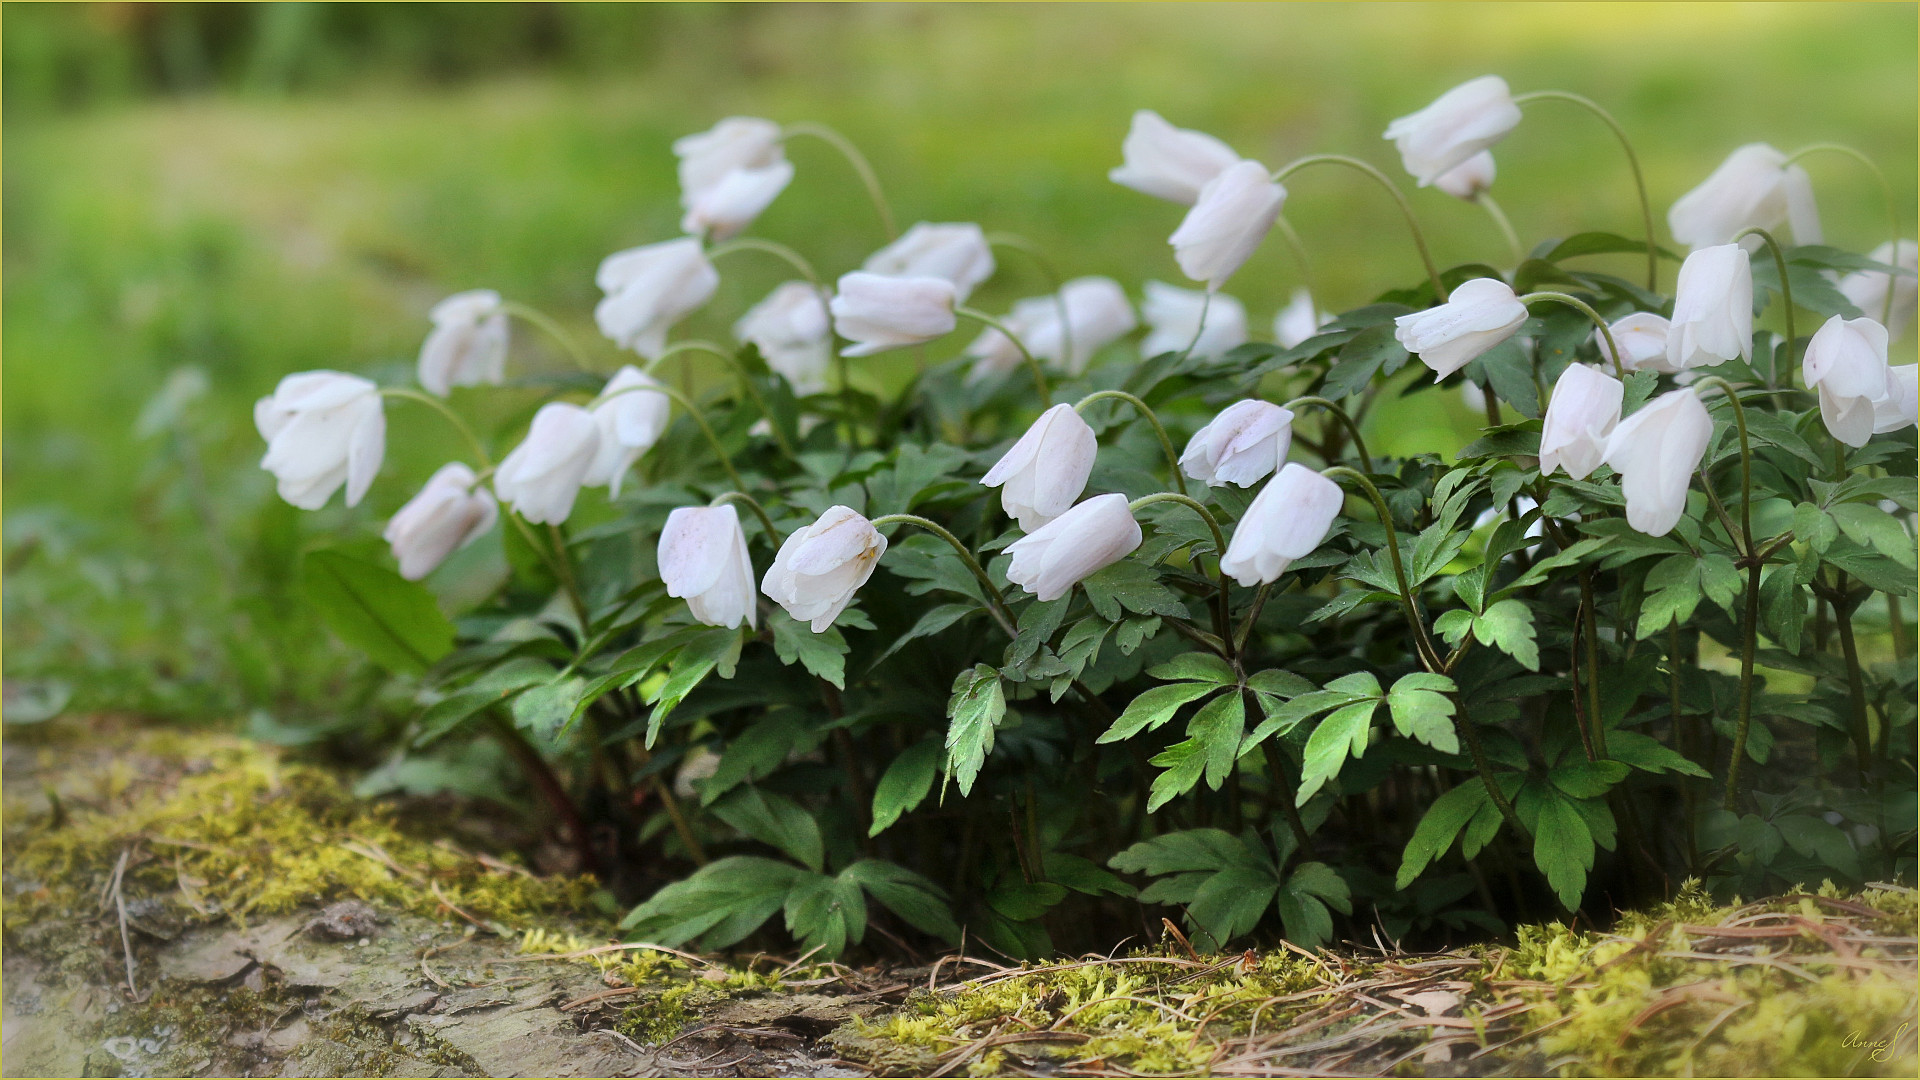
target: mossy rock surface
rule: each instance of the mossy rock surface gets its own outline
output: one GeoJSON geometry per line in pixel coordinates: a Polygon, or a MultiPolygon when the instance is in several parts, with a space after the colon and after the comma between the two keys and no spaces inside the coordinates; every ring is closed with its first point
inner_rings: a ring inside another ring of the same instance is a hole
{"type": "Polygon", "coordinates": [[[1352,951],[1191,956],[1175,948],[1017,968],[944,960],[937,968],[796,966],[757,955],[733,963],[605,946],[617,940],[591,879],[537,876],[504,855],[467,849],[390,810],[352,797],[335,775],[239,740],[102,722],[5,742],[5,1075],[564,1076],[627,1075],[1274,1075],[1277,1071],[1425,1075],[1914,1075],[1916,894],[1897,885],[1848,895],[1829,888],[1728,908],[1689,891],[1661,910],[1625,916],[1607,933],[1523,926],[1515,943],[1420,955],[1352,951]]]}

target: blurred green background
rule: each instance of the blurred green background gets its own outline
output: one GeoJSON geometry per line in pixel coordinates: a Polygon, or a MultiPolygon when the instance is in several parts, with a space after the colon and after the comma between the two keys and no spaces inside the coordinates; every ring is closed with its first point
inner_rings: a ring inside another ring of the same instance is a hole
{"type": "MultiPolygon", "coordinates": [[[[1663,229],[1665,208],[1740,143],[1842,141],[1866,150],[1888,171],[1910,236],[1916,160],[1916,8],[1911,4],[1544,5],[439,5],[7,4],[4,9],[4,515],[7,720],[19,723],[67,709],[125,709],[172,716],[247,716],[262,734],[354,712],[379,684],[304,611],[294,580],[303,543],[343,532],[369,536],[455,444],[424,412],[393,411],[387,470],[361,508],[302,515],[273,498],[250,408],[285,373],[325,366],[405,381],[435,299],[484,285],[551,311],[587,338],[599,258],[679,231],[672,140],[735,113],[830,123],[855,139],[876,165],[901,220],[972,220],[1037,241],[1066,273],[1183,283],[1165,242],[1182,210],[1107,182],[1133,109],[1150,107],[1275,166],[1311,151],[1359,154],[1405,180],[1381,129],[1463,79],[1496,71],[1518,90],[1559,87],[1591,96],[1616,113],[1636,140],[1663,229]]],[[[1542,103],[1499,148],[1498,196],[1527,242],[1592,228],[1635,234],[1638,213],[1618,147],[1599,122],[1562,104],[1542,103]]],[[[1335,169],[1295,178],[1287,212],[1307,242],[1321,306],[1339,311],[1420,276],[1409,242],[1382,193],[1335,169]]],[[[820,143],[794,144],[798,178],[752,231],[796,246],[830,275],[852,267],[884,239],[847,168],[820,143]]],[[[1829,242],[1863,252],[1887,237],[1880,194],[1854,164],[1833,156],[1811,162],[1829,242]]],[[[1481,210],[1405,182],[1442,264],[1506,261],[1505,247],[1481,210]]],[[[1386,452],[1456,449],[1473,421],[1426,406],[1376,412],[1371,437],[1386,452]]],[[[1260,337],[1303,273],[1276,239],[1231,281],[1260,337]]],[[[749,254],[724,263],[722,291],[686,332],[721,339],[730,321],[786,274],[749,254]]],[[[1009,254],[975,305],[994,311],[1045,287],[1032,266],[1009,254]]],[[[562,367],[545,343],[517,330],[516,364],[562,367]]]]}

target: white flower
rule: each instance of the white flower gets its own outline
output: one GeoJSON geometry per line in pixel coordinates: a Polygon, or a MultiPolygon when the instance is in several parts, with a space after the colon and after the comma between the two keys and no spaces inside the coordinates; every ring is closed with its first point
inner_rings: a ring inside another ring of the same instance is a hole
{"type": "Polygon", "coordinates": [[[1490,151],[1483,150],[1458,165],[1434,178],[1433,185],[1445,193],[1463,200],[1472,201],[1489,188],[1496,178],[1496,163],[1490,151]]]}
{"type": "Polygon", "coordinates": [[[896,240],[868,258],[861,268],[867,273],[895,277],[932,277],[947,280],[953,287],[956,304],[964,304],[974,289],[994,273],[995,263],[990,247],[981,228],[973,223],[920,223],[914,225],[896,240]]]}
{"type": "Polygon", "coordinates": [[[722,241],[735,235],[752,223],[789,184],[795,174],[791,162],[781,160],[763,168],[730,170],[719,182],[700,194],[686,211],[681,223],[682,231],[714,241],[722,241]]]}
{"type": "MultiPolygon", "coordinates": [[[[1670,328],[1669,320],[1656,314],[1639,312],[1624,317],[1610,324],[1608,329],[1621,354],[1621,366],[1628,371],[1649,371],[1672,374],[1678,370],[1667,362],[1667,344],[1670,328]]],[[[1596,328],[1593,337],[1603,361],[1610,365],[1613,361],[1613,352],[1608,346],[1607,337],[1596,328]]]]}
{"type": "Polygon", "coordinates": [[[831,332],[830,313],[818,290],[808,282],[796,280],[781,284],[733,325],[735,339],[755,345],[770,367],[787,379],[796,395],[805,396],[826,391],[831,360],[831,332]]]}
{"type": "Polygon", "coordinates": [[[288,375],[279,382],[274,393],[256,402],[254,414],[257,429],[269,446],[260,466],[275,475],[280,496],[295,507],[318,510],[345,483],[347,507],[357,506],[378,470],[384,457],[385,420],[377,385],[363,378],[333,371],[314,371],[288,375]]]}
{"type": "Polygon", "coordinates": [[[1210,289],[1218,289],[1250,257],[1277,219],[1286,194],[1284,187],[1272,181],[1264,165],[1253,161],[1240,161],[1220,172],[1201,189],[1198,200],[1169,239],[1179,267],[1192,280],[1205,282],[1210,289]]]}
{"type": "Polygon", "coordinates": [[[497,517],[497,506],[490,492],[477,486],[475,473],[463,463],[450,463],[437,470],[423,488],[392,517],[382,535],[390,545],[403,579],[418,580],[435,570],[449,555],[491,529],[497,517]]]}
{"type": "Polygon", "coordinates": [[[1705,452],[1712,430],[1711,418],[1695,393],[1690,389],[1678,389],[1658,397],[1619,423],[1609,435],[1603,460],[1621,476],[1629,526],[1643,533],[1656,536],[1668,533],[1685,513],[1689,483],[1705,452]]]}
{"type": "Polygon", "coordinates": [[[761,583],[762,590],[785,609],[795,620],[809,623],[813,633],[825,631],[850,602],[855,592],[866,583],[887,547],[887,541],[864,516],[841,504],[829,507],[815,522],[794,532],[784,542],[761,583]]]}
{"type": "Polygon", "coordinates": [[[769,120],[747,117],[728,117],[707,131],[679,138],[673,145],[673,151],[679,159],[678,173],[682,191],[681,200],[684,209],[691,210],[710,192],[736,171],[762,170],[784,162],[780,125],[769,120]]]}
{"type": "Polygon", "coordinates": [[[1325,538],[1344,504],[1344,494],[1337,483],[1302,465],[1289,462],[1261,489],[1236,527],[1220,565],[1222,572],[1234,577],[1242,586],[1275,582],[1293,561],[1311,554],[1325,538]]]}
{"type": "Polygon", "coordinates": [[[1283,348],[1291,348],[1316,335],[1321,327],[1333,321],[1334,315],[1318,311],[1308,290],[1304,288],[1296,288],[1293,292],[1289,304],[1275,315],[1273,327],[1275,339],[1283,348]]]}
{"type": "Polygon", "coordinates": [[[1258,399],[1247,399],[1227,407],[1193,435],[1180,458],[1179,465],[1185,474],[1214,488],[1228,483],[1248,488],[1284,464],[1290,447],[1292,411],[1258,399]]]}
{"type": "Polygon", "coordinates": [[[715,507],[682,507],[671,511],[658,542],[657,559],[660,575],[669,596],[685,599],[693,616],[703,624],[732,628],[744,621],[750,628],[756,626],[754,575],[736,508],[728,504],[715,507]]]}
{"type": "Polygon", "coordinates": [[[494,493],[530,523],[561,524],[568,518],[580,489],[596,461],[600,445],[599,427],[593,414],[581,406],[551,401],[536,412],[525,440],[500,462],[493,481],[494,493]]]}
{"type": "Polygon", "coordinates": [[[1868,257],[1879,263],[1897,266],[1909,272],[1893,280],[1892,287],[1894,291],[1891,312],[1887,311],[1888,274],[1872,271],[1857,271],[1842,277],[1837,289],[1865,316],[1879,321],[1884,313],[1890,340],[1900,339],[1914,319],[1920,288],[1914,272],[1920,269],[1920,251],[1913,241],[1902,240],[1880,244],[1868,257]]]}
{"type": "Polygon", "coordinates": [[[1739,146],[1705,181],[1678,199],[1669,210],[1668,223],[1675,240],[1696,250],[1731,243],[1736,235],[1749,228],[1776,229],[1784,220],[1790,223],[1795,241],[1801,244],[1820,243],[1821,232],[1808,174],[1797,165],[1787,166],[1785,154],[1762,142],[1739,146]]]}
{"type": "Polygon", "coordinates": [[[1110,180],[1145,194],[1192,206],[1205,184],[1241,159],[1223,141],[1202,132],[1176,128],[1150,109],[1136,111],[1122,148],[1124,164],[1109,171],[1110,180]]]}
{"type": "Polygon", "coordinates": [[[1875,433],[1893,432],[1920,422],[1920,365],[1908,365],[1888,368],[1888,394],[1874,401],[1875,433]]]}
{"type": "Polygon", "coordinates": [[[1498,142],[1519,123],[1522,115],[1502,77],[1488,75],[1457,85],[1420,111],[1393,120],[1383,136],[1395,142],[1407,171],[1424,187],[1498,142]]]}
{"type": "Polygon", "coordinates": [[[1002,487],[1002,505],[1005,512],[1017,519],[1022,529],[1031,533],[1063,514],[1080,495],[1090,475],[1097,452],[1097,436],[1070,404],[1059,404],[1045,411],[980,481],[984,487],[1002,487]]]}
{"type": "Polygon", "coordinates": [[[1619,421],[1625,388],[1620,381],[1591,367],[1578,363],[1570,365],[1555,383],[1544,418],[1540,445],[1539,470],[1544,477],[1559,467],[1575,480],[1585,479],[1601,462],[1608,436],[1619,421]]]}
{"type": "Polygon", "coordinates": [[[435,326],[422,346],[416,369],[421,386],[437,396],[447,397],[451,387],[483,384],[498,385],[503,381],[509,342],[509,323],[500,295],[493,290],[481,289],[454,294],[435,304],[428,316],[435,326]]]}
{"type": "Polygon", "coordinates": [[[664,349],[666,336],[672,325],[709,301],[718,286],[719,276],[695,237],[684,238],[626,250],[607,257],[600,265],[595,280],[606,295],[595,308],[595,319],[602,333],[618,344],[652,360],[664,349]]]}
{"type": "Polygon", "coordinates": [[[1817,388],[1822,419],[1834,438],[1856,448],[1865,445],[1876,429],[1875,401],[1889,398],[1888,336],[1885,328],[1871,318],[1846,319],[1835,314],[1809,339],[1803,360],[1803,377],[1809,388],[1817,388]]]}
{"type": "Polygon", "coordinates": [[[1078,504],[1054,520],[1009,545],[1007,552],[1013,558],[1007,570],[1008,580],[1035,595],[1040,602],[1052,601],[1067,593],[1078,582],[1136,550],[1144,537],[1123,493],[1098,495],[1078,504]]]}
{"type": "Polygon", "coordinates": [[[1144,300],[1141,309],[1150,330],[1141,345],[1142,356],[1150,357],[1169,352],[1180,352],[1193,342],[1192,356],[1213,360],[1248,340],[1245,306],[1238,299],[1220,292],[1210,293],[1183,289],[1150,279],[1144,286],[1144,300]]]}
{"type": "Polygon", "coordinates": [[[1512,335],[1528,319],[1528,311],[1505,282],[1490,278],[1480,278],[1467,281],[1454,289],[1445,303],[1437,307],[1396,317],[1396,339],[1436,372],[1436,380],[1443,379],[1512,335]]]}
{"type": "Polygon", "coordinates": [[[1684,261],[1677,280],[1673,313],[1667,337],[1667,363],[1674,370],[1714,366],[1734,358],[1747,359],[1751,356],[1753,323],[1751,262],[1747,251],[1733,243],[1693,250],[1684,261]]]}
{"type": "Polygon", "coordinates": [[[655,443],[665,431],[670,418],[671,402],[666,394],[646,389],[660,386],[659,382],[639,369],[629,365],[623,367],[606,383],[597,399],[589,407],[598,428],[598,448],[593,465],[582,480],[586,486],[608,485],[610,497],[617,497],[625,476],[635,460],[655,443]]]}
{"type": "Polygon", "coordinates": [[[894,277],[865,272],[851,272],[838,279],[837,292],[829,306],[837,333],[854,344],[842,350],[842,356],[857,357],[930,341],[951,332],[956,324],[955,308],[958,302],[952,283],[941,277],[894,277]]]}
{"type": "MultiPolygon", "coordinates": [[[[1027,298],[1016,302],[1012,312],[1000,320],[1040,360],[1074,375],[1082,373],[1093,354],[1137,327],[1137,319],[1123,289],[1109,277],[1090,276],[1067,281],[1058,294],[1027,298]],[[1068,319],[1066,335],[1061,334],[1061,309],[1064,304],[1068,319]]],[[[976,359],[967,379],[971,382],[1010,370],[1022,361],[1014,341],[990,326],[969,345],[965,354],[976,359]]]]}

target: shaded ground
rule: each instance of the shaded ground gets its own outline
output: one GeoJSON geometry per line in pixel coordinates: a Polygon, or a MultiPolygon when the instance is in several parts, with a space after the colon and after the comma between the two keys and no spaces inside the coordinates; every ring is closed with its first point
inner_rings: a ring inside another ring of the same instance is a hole
{"type": "Polygon", "coordinates": [[[428,836],[349,797],[331,776],[232,739],[180,736],[104,723],[6,742],[4,1075],[481,1076],[1236,1075],[1913,1075],[1916,895],[1897,885],[1845,896],[1832,889],[1728,909],[1692,895],[1600,934],[1522,927],[1516,943],[1435,954],[1282,951],[1198,958],[1171,941],[1160,951],[1012,969],[979,958],[942,958],[931,967],[856,969],[752,955],[727,962],[618,945],[585,880],[537,877],[508,860],[428,836]]]}

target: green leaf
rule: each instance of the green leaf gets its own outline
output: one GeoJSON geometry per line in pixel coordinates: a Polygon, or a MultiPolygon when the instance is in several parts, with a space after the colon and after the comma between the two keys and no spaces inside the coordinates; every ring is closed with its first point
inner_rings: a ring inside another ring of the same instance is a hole
{"type": "Polygon", "coordinates": [[[1409,354],[1396,338],[1394,323],[1384,323],[1366,328],[1340,348],[1338,361],[1330,369],[1318,392],[1322,396],[1336,401],[1364,390],[1378,372],[1396,370],[1406,363],[1409,354]]]}
{"type": "Polygon", "coordinates": [[[1302,622],[1304,626],[1340,616],[1365,603],[1395,603],[1398,599],[1395,594],[1374,590],[1346,590],[1311,613],[1302,622]]]}
{"type": "Polygon", "coordinates": [[[1823,553],[1839,535],[1838,523],[1822,507],[1810,502],[1802,502],[1796,505],[1794,512],[1794,529],[1795,539],[1808,544],[1817,552],[1823,553]]]}
{"type": "Polygon", "coordinates": [[[944,744],[947,754],[947,773],[956,780],[963,796],[968,794],[994,743],[995,728],[1006,712],[1006,700],[998,672],[986,664],[977,664],[972,670],[961,672],[955,679],[948,708],[949,723],[944,744]]]}
{"type": "Polygon", "coordinates": [[[1395,682],[1387,698],[1393,723],[1401,735],[1418,740],[1443,753],[1452,754],[1459,752],[1457,735],[1452,720],[1456,704],[1445,695],[1458,691],[1455,683],[1445,675],[1415,672],[1404,676],[1395,682]]]}
{"type": "Polygon", "coordinates": [[[1434,629],[1450,646],[1457,646],[1473,629],[1473,612],[1466,609],[1453,609],[1442,614],[1434,623],[1434,629]]]}
{"type": "Polygon", "coordinates": [[[808,624],[793,620],[785,611],[777,610],[767,616],[767,625],[773,634],[775,649],[782,663],[789,666],[798,661],[808,671],[840,689],[845,689],[844,672],[845,660],[849,647],[837,627],[830,626],[821,633],[812,633],[808,624]]]}
{"type": "Polygon", "coordinates": [[[1523,416],[1533,420],[1541,418],[1541,409],[1531,361],[1515,340],[1510,338],[1489,349],[1471,362],[1483,376],[1482,382],[1489,384],[1492,393],[1523,416]]]}
{"type": "Polygon", "coordinates": [[[1508,598],[1491,605],[1484,613],[1474,618],[1472,626],[1475,638],[1484,644],[1494,645],[1510,655],[1529,670],[1539,671],[1539,659],[1532,613],[1524,601],[1517,598],[1508,598]]]}
{"type": "Polygon", "coordinates": [[[1153,570],[1137,561],[1123,559],[1106,567],[1085,579],[1081,583],[1096,612],[1109,622],[1120,621],[1123,610],[1143,615],[1157,615],[1185,618],[1189,612],[1178,596],[1161,583],[1153,570]]]}
{"type": "Polygon", "coordinates": [[[1534,858],[1564,907],[1570,911],[1577,908],[1585,889],[1587,874],[1594,864],[1595,846],[1585,818],[1573,804],[1560,797],[1550,797],[1543,801],[1534,832],[1534,858]]]}
{"type": "Polygon", "coordinates": [[[1732,615],[1732,602],[1742,588],[1742,579],[1732,560],[1725,555],[1716,552],[1706,554],[1697,564],[1701,592],[1710,600],[1732,615]]]}
{"type": "Polygon", "coordinates": [[[1270,706],[1263,699],[1262,706],[1268,718],[1247,737],[1242,753],[1274,734],[1285,734],[1303,720],[1336,707],[1364,700],[1378,700],[1382,693],[1376,679],[1369,673],[1359,672],[1331,681],[1325,689],[1298,694],[1291,700],[1277,706],[1270,706]]]}
{"type": "Polygon", "coordinates": [[[697,939],[702,949],[721,950],[748,936],[782,907],[801,870],[791,864],[756,856],[733,856],[708,864],[683,881],[668,885],[631,911],[619,926],[639,939],[677,948],[697,939]]]}
{"type": "Polygon", "coordinates": [[[1296,867],[1280,891],[1276,905],[1281,916],[1287,939],[1309,950],[1317,948],[1332,937],[1333,925],[1327,909],[1331,907],[1345,914],[1352,912],[1350,892],[1346,883],[1331,867],[1319,862],[1305,862],[1296,867]]]}
{"type": "Polygon", "coordinates": [[[1873,548],[1881,554],[1910,569],[1916,568],[1915,542],[1900,521],[1877,506],[1854,502],[1832,506],[1828,511],[1837,524],[1841,532],[1856,543],[1873,548]]]}
{"type": "Polygon", "coordinates": [[[1109,860],[1107,865],[1122,872],[1147,874],[1155,877],[1182,872],[1216,870],[1250,860],[1250,856],[1242,840],[1220,829],[1204,828],[1167,833],[1132,845],[1109,860]]]}
{"type": "Polygon", "coordinates": [[[1178,680],[1203,682],[1223,686],[1235,684],[1238,680],[1231,666],[1222,658],[1212,653],[1195,651],[1180,655],[1147,671],[1150,677],[1166,681],[1178,680]]]}
{"type": "Polygon", "coordinates": [[[1043,874],[1046,879],[1087,895],[1094,896],[1106,893],[1128,898],[1134,897],[1137,892],[1133,887],[1089,860],[1079,856],[1060,852],[1049,852],[1043,856],[1043,874]]]}
{"type": "Polygon", "coordinates": [[[862,859],[847,867],[840,875],[842,879],[854,881],[883,906],[917,929],[946,941],[957,941],[961,932],[953,917],[946,893],[938,886],[921,875],[892,863],[877,859],[862,859]]]}
{"type": "Polygon", "coordinates": [[[1199,742],[1205,757],[1205,777],[1209,787],[1216,790],[1231,771],[1240,753],[1242,737],[1245,731],[1244,695],[1234,692],[1220,695],[1202,707],[1188,723],[1187,733],[1199,742]]]}
{"type": "Polygon", "coordinates": [[[1761,588],[1761,612],[1767,633],[1787,652],[1796,654],[1800,651],[1808,604],[1808,590],[1797,582],[1792,567],[1777,566],[1769,569],[1761,588]]]}
{"type": "Polygon", "coordinates": [[[389,568],[336,550],[324,549],[307,553],[301,568],[305,596],[339,638],[392,672],[418,674],[453,649],[454,628],[439,609],[432,593],[421,583],[408,581],[389,568]]]}
{"type": "Polygon", "coordinates": [[[1820,818],[1798,814],[1783,814],[1773,818],[1771,822],[1789,847],[1803,856],[1817,859],[1856,881],[1862,879],[1862,869],[1856,851],[1845,833],[1838,827],[1820,818]]]}
{"type": "Polygon", "coordinates": [[[817,872],[796,879],[785,900],[784,906],[786,929],[797,938],[800,949],[827,958],[838,957],[849,943],[858,943],[864,935],[866,920],[865,898],[858,882],[843,877],[835,878],[817,872]]]}
{"type": "Polygon", "coordinates": [[[1172,799],[1192,789],[1201,777],[1208,763],[1209,756],[1199,738],[1189,738],[1167,748],[1148,760],[1150,764],[1162,766],[1166,770],[1156,776],[1151,786],[1147,808],[1150,815],[1172,799]]]}
{"type": "Polygon", "coordinates": [[[1599,760],[1590,762],[1584,761],[1552,770],[1548,779],[1563,792],[1576,798],[1596,798],[1602,796],[1613,786],[1625,778],[1631,770],[1625,763],[1613,760],[1599,760]]]}
{"type": "MultiPolygon", "coordinates": [[[[1645,239],[1635,239],[1605,232],[1594,231],[1575,234],[1560,242],[1542,257],[1548,261],[1557,262],[1564,259],[1584,255],[1610,253],[1630,253],[1644,255],[1648,246],[1645,239]]],[[[1680,257],[1667,249],[1656,247],[1659,256],[1672,261],[1679,261],[1680,257]]]]}
{"type": "Polygon", "coordinates": [[[868,834],[874,837],[895,823],[902,815],[918,806],[929,793],[941,763],[942,747],[938,740],[925,739],[899,754],[892,762],[875,787],[872,805],[872,824],[868,834]]]}
{"type": "Polygon", "coordinates": [[[712,805],[712,812],[723,821],[748,836],[779,849],[817,872],[821,870],[824,860],[823,841],[813,815],[786,797],[748,785],[712,805]]]}
{"type": "MultiPolygon", "coordinates": [[[[1396,889],[1404,890],[1433,862],[1445,853],[1461,830],[1483,808],[1493,808],[1485,786],[1477,776],[1455,787],[1434,801],[1423,815],[1405,849],[1396,879],[1396,889]]],[[[1495,812],[1496,827],[1499,815],[1495,812]]]]}
{"type": "Polygon", "coordinates": [[[1216,692],[1219,688],[1211,684],[1188,682],[1157,686],[1143,692],[1132,701],[1109,729],[1095,740],[1100,744],[1118,742],[1131,737],[1144,729],[1158,728],[1167,722],[1181,706],[1189,702],[1216,692]]]}
{"type": "Polygon", "coordinates": [[[718,668],[723,678],[730,677],[742,647],[742,635],[736,628],[715,628],[696,635],[674,653],[668,678],[650,697],[653,707],[648,720],[645,743],[649,749],[654,745],[663,721],[707,676],[718,668]]]}
{"type": "Polygon", "coordinates": [[[1255,673],[1247,679],[1247,687],[1261,697],[1287,699],[1313,692],[1314,686],[1301,676],[1279,668],[1269,668],[1255,673]]]}
{"type": "Polygon", "coordinates": [[[1606,733],[1607,750],[1610,757],[1642,770],[1655,773],[1673,772],[1704,778],[1711,776],[1707,770],[1648,735],[1634,731],[1617,730],[1606,733]]]}
{"type": "Polygon", "coordinates": [[[512,713],[516,727],[532,733],[542,742],[550,741],[571,721],[587,683],[586,679],[576,675],[525,690],[513,700],[512,713]]]}
{"type": "Polygon", "coordinates": [[[987,894],[986,901],[991,908],[1008,919],[1026,921],[1040,918],[1067,896],[1067,891],[1063,886],[1049,882],[1026,882],[1015,879],[1003,881],[987,894]]]}
{"type": "Polygon", "coordinates": [[[1296,797],[1296,805],[1303,805],[1328,781],[1337,776],[1349,755],[1356,757],[1362,756],[1366,748],[1372,716],[1379,702],[1379,698],[1370,698],[1341,708],[1322,720],[1309,737],[1304,752],[1301,784],[1296,797]]]}
{"type": "Polygon", "coordinates": [[[925,612],[907,632],[899,637],[882,652],[872,665],[876,667],[910,641],[938,634],[968,615],[983,610],[976,605],[957,603],[938,605],[925,612]]]}
{"type": "Polygon", "coordinates": [[[711,776],[697,784],[701,805],[710,805],[721,796],[744,782],[761,780],[781,768],[794,750],[810,740],[806,727],[792,714],[780,714],[758,721],[727,742],[718,764],[711,776]]]}
{"type": "Polygon", "coordinates": [[[1199,887],[1187,910],[1192,922],[1211,935],[1219,946],[1254,929],[1279,889],[1279,882],[1259,867],[1244,864],[1229,867],[1213,875],[1199,887]]]}

